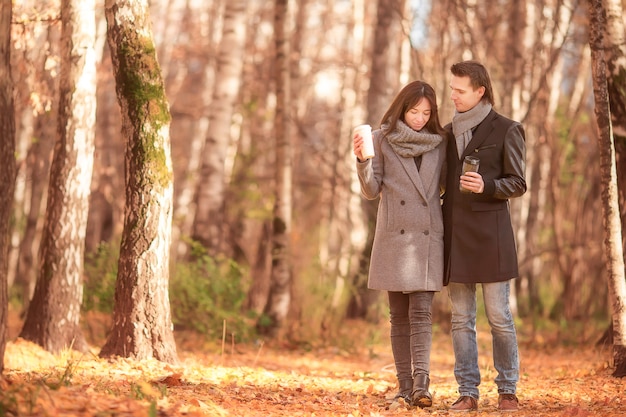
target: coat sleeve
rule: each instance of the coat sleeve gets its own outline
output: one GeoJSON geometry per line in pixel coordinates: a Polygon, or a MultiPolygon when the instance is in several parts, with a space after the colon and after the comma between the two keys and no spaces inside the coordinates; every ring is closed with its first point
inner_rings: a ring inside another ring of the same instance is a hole
{"type": "Polygon", "coordinates": [[[527,188],[525,177],[525,155],[526,151],[525,144],[525,133],[523,127],[520,123],[514,122],[508,129],[504,139],[503,158],[503,168],[502,175],[498,178],[486,181],[484,193],[498,199],[507,199],[521,196],[526,192],[527,188]]]}
{"type": "Polygon", "coordinates": [[[373,158],[363,162],[356,161],[357,173],[359,178],[361,193],[364,197],[370,200],[374,200],[380,195],[382,188],[384,168],[384,158],[382,154],[381,143],[382,134],[378,131],[373,132],[373,136],[375,155],[373,158]]]}

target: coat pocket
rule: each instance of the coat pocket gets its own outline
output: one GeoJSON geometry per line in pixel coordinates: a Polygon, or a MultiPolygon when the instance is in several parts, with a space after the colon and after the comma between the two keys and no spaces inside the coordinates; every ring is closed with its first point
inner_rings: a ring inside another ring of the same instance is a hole
{"type": "Polygon", "coordinates": [[[508,200],[504,200],[502,201],[485,202],[479,201],[475,201],[471,203],[471,207],[472,211],[493,211],[506,210],[508,206],[508,200]]]}

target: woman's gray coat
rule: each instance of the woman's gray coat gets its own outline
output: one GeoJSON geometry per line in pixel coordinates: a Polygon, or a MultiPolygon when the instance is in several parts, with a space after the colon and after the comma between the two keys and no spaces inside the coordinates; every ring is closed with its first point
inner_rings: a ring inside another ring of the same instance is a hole
{"type": "Polygon", "coordinates": [[[422,156],[421,168],[418,172],[414,158],[397,156],[379,129],[373,132],[375,158],[362,162],[357,161],[357,170],[360,182],[362,195],[368,199],[374,199],[380,196],[374,240],[371,254],[368,287],[377,290],[410,292],[417,291],[441,291],[443,284],[444,233],[440,197],[440,175],[445,156],[446,139],[435,148],[422,156]]]}

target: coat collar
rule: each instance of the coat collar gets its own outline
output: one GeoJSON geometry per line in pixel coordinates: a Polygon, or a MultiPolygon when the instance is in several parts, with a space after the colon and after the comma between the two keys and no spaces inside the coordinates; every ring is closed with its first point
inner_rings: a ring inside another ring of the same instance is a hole
{"type": "Polygon", "coordinates": [[[473,132],[472,137],[464,151],[459,160],[462,160],[466,156],[472,154],[486,139],[494,128],[493,123],[497,115],[497,113],[493,110],[492,110],[478,126],[477,124],[476,130],[473,132]]]}

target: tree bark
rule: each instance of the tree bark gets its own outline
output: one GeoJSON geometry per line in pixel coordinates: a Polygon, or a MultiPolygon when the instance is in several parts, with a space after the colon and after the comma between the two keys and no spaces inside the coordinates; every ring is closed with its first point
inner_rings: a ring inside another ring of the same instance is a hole
{"type": "Polygon", "coordinates": [[[7,339],[8,311],[8,269],[10,225],[16,176],[15,143],[15,116],[13,94],[13,83],[11,75],[11,34],[12,0],[0,0],[0,144],[0,197],[0,248],[0,377],[4,369],[4,357],[7,339]]]}
{"type": "Polygon", "coordinates": [[[63,0],[61,4],[62,38],[59,112],[57,126],[57,139],[51,169],[46,215],[40,252],[40,270],[35,290],[21,334],[23,338],[35,342],[51,352],[58,352],[69,347],[83,351],[88,349],[79,324],[83,292],[83,261],[89,197],[93,165],[96,100],[95,96],[96,74],[95,37],[95,0],[63,0]]]}
{"type": "Polygon", "coordinates": [[[168,290],[172,216],[173,181],[169,134],[170,116],[152,34],[147,0],[106,0],[105,10],[107,25],[107,39],[110,47],[116,82],[116,89],[122,115],[122,133],[127,143],[125,155],[126,193],[125,219],[119,258],[112,331],[100,353],[101,357],[116,355],[138,359],[154,358],[163,362],[178,363],[173,331],[168,290]]]}
{"type": "Polygon", "coordinates": [[[600,155],[602,202],[605,229],[605,249],[608,261],[607,265],[609,276],[609,290],[612,308],[613,335],[614,371],[613,375],[619,377],[626,376],[626,287],[618,196],[617,178],[611,119],[611,109],[608,90],[607,65],[605,58],[604,47],[606,28],[606,13],[601,0],[589,0],[589,17],[590,39],[595,106],[595,111],[599,132],[598,136],[600,155]]]}

